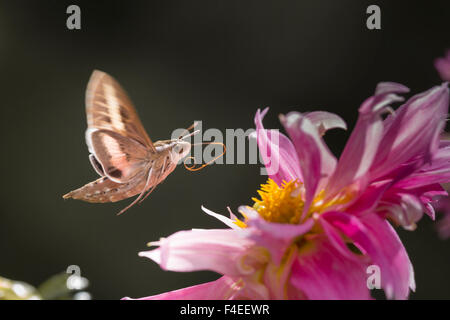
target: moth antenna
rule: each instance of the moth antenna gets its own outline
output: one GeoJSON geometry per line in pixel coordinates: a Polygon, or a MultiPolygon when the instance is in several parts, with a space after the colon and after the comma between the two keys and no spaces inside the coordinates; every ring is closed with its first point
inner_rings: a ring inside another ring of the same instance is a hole
{"type": "Polygon", "coordinates": [[[190,127],[185,130],[189,131],[190,131],[190,130],[195,128],[197,126],[198,122],[195,121],[190,127]]]}
{"type": "Polygon", "coordinates": [[[195,161],[195,158],[191,156],[186,158],[185,159],[183,163],[184,166],[187,170],[192,171],[198,171],[209,165],[215,161],[223,156],[226,152],[226,148],[225,144],[218,142],[205,142],[201,143],[191,144],[192,146],[197,145],[211,145],[209,144],[221,145],[223,148],[223,152],[219,155],[217,156],[213,159],[206,163],[201,165],[198,167],[196,167],[195,163],[191,166],[190,167],[185,163],[190,159],[194,159],[195,161]]]}
{"type": "MultiPolygon", "coordinates": [[[[191,129],[193,129],[197,126],[198,122],[194,122],[191,126],[185,129],[185,132],[188,133],[189,133],[191,129]]],[[[179,139],[184,139],[184,137],[183,137],[185,133],[181,134],[183,135],[180,135],[179,139]]]]}
{"type": "Polygon", "coordinates": [[[184,139],[194,135],[200,132],[200,130],[197,130],[187,135],[181,137],[178,139],[184,139]]]}

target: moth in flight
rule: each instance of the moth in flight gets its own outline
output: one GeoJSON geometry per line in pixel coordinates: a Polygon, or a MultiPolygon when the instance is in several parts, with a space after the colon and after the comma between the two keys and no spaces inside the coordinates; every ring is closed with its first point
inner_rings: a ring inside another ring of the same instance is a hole
{"type": "Polygon", "coordinates": [[[116,80],[106,73],[96,70],[92,74],[86,90],[86,110],[88,127],[86,131],[86,142],[90,153],[89,159],[96,172],[102,177],[64,195],[64,199],[70,198],[95,203],[115,202],[139,195],[132,203],[118,213],[121,214],[138,202],[144,200],[175,168],[179,161],[190,152],[191,144],[184,139],[196,133],[196,131],[183,137],[176,139],[152,142],[145,130],[130,99],[116,80]]]}

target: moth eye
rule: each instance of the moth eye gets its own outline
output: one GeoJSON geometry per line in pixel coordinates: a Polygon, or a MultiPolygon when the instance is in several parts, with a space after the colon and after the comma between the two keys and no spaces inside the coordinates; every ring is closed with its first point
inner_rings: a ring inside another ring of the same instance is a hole
{"type": "Polygon", "coordinates": [[[183,152],[183,147],[179,145],[176,145],[174,148],[174,152],[179,153],[177,154],[182,154],[183,152]]]}

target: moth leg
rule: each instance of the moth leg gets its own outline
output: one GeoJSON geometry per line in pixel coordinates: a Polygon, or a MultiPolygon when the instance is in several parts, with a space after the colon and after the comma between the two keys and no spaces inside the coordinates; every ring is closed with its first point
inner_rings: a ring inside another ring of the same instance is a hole
{"type": "Polygon", "coordinates": [[[145,196],[146,197],[144,197],[138,202],[141,203],[152,193],[155,188],[156,188],[157,184],[156,184],[152,186],[149,190],[145,196]]]}
{"type": "MultiPolygon", "coordinates": [[[[156,188],[157,184],[156,182],[149,190],[145,196],[141,199],[139,203],[142,203],[153,191],[156,188]]],[[[158,178],[159,180],[159,175],[158,178]]]]}
{"type": "Polygon", "coordinates": [[[140,203],[142,203],[153,191],[160,182],[161,182],[160,179],[164,172],[166,168],[165,169],[166,163],[166,159],[165,159],[157,177],[155,182],[154,183],[152,187],[145,196],[145,197],[140,200],[140,203]]]}
{"type": "Polygon", "coordinates": [[[92,154],[90,154],[89,157],[90,162],[95,171],[101,176],[105,176],[105,174],[103,170],[102,166],[95,156],[92,154]]]}
{"type": "Polygon", "coordinates": [[[142,197],[150,184],[153,171],[151,167],[149,171],[149,172],[145,186],[143,190],[135,200],[130,204],[119,212],[117,215],[120,215],[137,203],[142,197]]]}

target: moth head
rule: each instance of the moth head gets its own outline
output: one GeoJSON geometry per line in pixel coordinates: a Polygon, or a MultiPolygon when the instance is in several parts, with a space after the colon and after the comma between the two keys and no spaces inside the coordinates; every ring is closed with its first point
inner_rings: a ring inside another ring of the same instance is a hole
{"type": "Polygon", "coordinates": [[[178,139],[175,143],[171,151],[172,159],[175,162],[177,162],[189,154],[191,149],[191,143],[178,139]]]}

